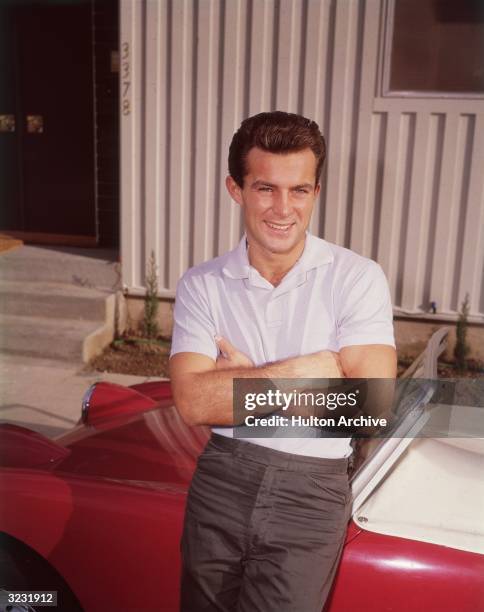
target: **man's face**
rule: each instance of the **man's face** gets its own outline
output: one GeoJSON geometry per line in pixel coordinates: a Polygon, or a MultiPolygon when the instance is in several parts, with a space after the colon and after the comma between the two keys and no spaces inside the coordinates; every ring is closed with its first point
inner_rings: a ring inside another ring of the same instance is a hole
{"type": "Polygon", "coordinates": [[[316,157],[310,149],[283,154],[270,153],[257,148],[252,148],[247,155],[247,173],[244,178],[243,188],[239,187],[231,177],[227,177],[227,187],[233,199],[242,206],[247,237],[252,252],[256,251],[259,256],[267,256],[271,258],[274,254],[289,255],[294,252],[299,256],[303,246],[315,199],[319,193],[320,186],[315,184],[316,157]]]}

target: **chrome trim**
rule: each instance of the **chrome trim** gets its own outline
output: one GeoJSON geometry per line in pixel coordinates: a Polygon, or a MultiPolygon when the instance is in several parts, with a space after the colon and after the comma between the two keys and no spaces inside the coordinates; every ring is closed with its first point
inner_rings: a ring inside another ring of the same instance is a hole
{"type": "Polygon", "coordinates": [[[82,399],[82,403],[81,418],[82,423],[87,424],[91,398],[98,383],[96,382],[91,385],[84,394],[82,399]]]}

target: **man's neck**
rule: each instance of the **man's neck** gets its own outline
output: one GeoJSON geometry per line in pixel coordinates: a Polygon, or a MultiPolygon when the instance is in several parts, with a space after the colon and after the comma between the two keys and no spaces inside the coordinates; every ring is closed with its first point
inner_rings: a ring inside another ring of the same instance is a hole
{"type": "Polygon", "coordinates": [[[269,281],[274,287],[278,285],[286,275],[295,265],[303,253],[305,246],[304,241],[297,249],[286,254],[277,254],[265,252],[261,254],[257,248],[251,248],[249,243],[247,247],[247,253],[250,265],[256,269],[262,277],[269,281]]]}

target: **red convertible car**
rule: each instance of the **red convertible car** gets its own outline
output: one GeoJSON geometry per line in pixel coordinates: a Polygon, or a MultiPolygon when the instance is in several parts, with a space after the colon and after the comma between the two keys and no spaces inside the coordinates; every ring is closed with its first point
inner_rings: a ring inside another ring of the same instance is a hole
{"type": "MultiPolygon", "coordinates": [[[[82,418],[73,430],[53,440],[19,426],[5,424],[0,427],[0,590],[57,590],[59,610],[70,612],[177,611],[179,596],[179,543],[187,489],[199,454],[208,437],[208,429],[186,427],[173,407],[169,383],[157,382],[126,388],[106,383],[95,384],[84,398],[82,418]]],[[[484,447],[481,439],[435,439],[403,437],[379,441],[352,478],[354,505],[341,564],[327,609],[333,612],[406,612],[410,610],[476,612],[484,609],[484,447]]],[[[25,605],[1,609],[32,609],[25,605]]]]}

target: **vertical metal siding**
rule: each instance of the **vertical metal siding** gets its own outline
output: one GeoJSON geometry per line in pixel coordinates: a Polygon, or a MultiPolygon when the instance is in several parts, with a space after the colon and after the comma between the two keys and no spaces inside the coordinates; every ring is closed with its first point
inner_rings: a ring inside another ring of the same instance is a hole
{"type": "Polygon", "coordinates": [[[242,232],[240,212],[225,193],[228,145],[242,118],[264,110],[283,109],[315,118],[327,139],[329,153],[322,192],[311,223],[311,231],[379,261],[387,273],[396,307],[408,313],[424,312],[433,299],[442,313],[454,314],[467,291],[471,296],[471,314],[484,314],[484,102],[480,100],[385,98],[378,96],[385,27],[383,1],[278,0],[121,0],[121,45],[129,44],[131,68],[130,113],[122,117],[122,251],[124,284],[131,293],[143,292],[145,265],[152,249],[157,256],[162,294],[172,296],[179,276],[189,267],[234,247],[242,232]]]}
{"type": "Polygon", "coordinates": [[[145,195],[142,191],[144,183],[142,172],[142,159],[144,151],[143,128],[142,119],[144,102],[142,89],[144,68],[143,56],[145,23],[143,16],[144,7],[142,3],[135,3],[130,0],[121,0],[120,5],[121,26],[120,31],[120,82],[121,124],[120,128],[121,154],[121,248],[123,283],[135,287],[143,283],[143,269],[145,262],[145,255],[143,247],[147,240],[145,224],[142,220],[145,207],[145,195]],[[125,110],[125,102],[128,106],[125,110]]]}

